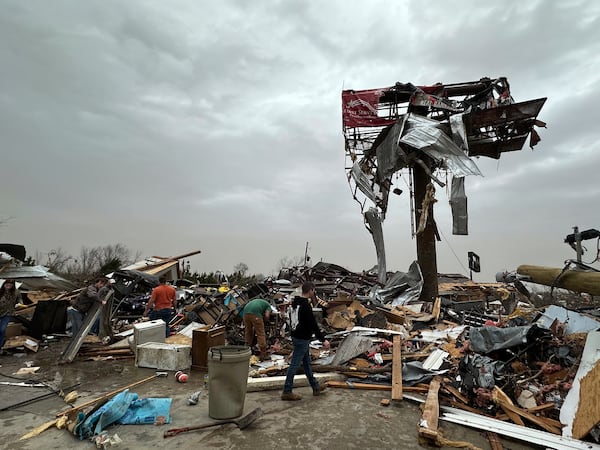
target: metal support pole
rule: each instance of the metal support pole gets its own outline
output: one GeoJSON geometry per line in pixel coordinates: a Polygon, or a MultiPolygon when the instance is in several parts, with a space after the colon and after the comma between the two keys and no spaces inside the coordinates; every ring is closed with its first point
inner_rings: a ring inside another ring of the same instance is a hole
{"type": "Polygon", "coordinates": [[[581,242],[581,234],[577,225],[573,227],[576,246],[576,258],[578,263],[582,263],[582,256],[583,252],[581,242]]]}
{"type": "Polygon", "coordinates": [[[304,266],[306,266],[308,262],[308,248],[309,242],[306,242],[305,250],[304,261],[304,266]]]}

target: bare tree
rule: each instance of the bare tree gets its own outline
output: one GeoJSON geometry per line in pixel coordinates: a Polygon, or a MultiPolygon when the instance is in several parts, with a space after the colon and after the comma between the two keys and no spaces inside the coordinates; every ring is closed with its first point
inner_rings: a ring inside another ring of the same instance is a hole
{"type": "Polygon", "coordinates": [[[80,250],[79,260],[77,266],[74,268],[77,276],[83,275],[85,277],[93,274],[98,271],[99,261],[99,252],[98,248],[90,248],[83,246],[80,250]]]}
{"type": "Polygon", "coordinates": [[[305,260],[304,256],[296,256],[294,257],[282,257],[279,261],[277,265],[276,270],[279,271],[284,268],[287,268],[299,266],[303,266],[305,261],[305,260]]]}
{"type": "MultiPolygon", "coordinates": [[[[112,272],[132,262],[131,252],[124,244],[116,244],[94,247],[81,247],[78,260],[67,254],[61,248],[55,249],[48,253],[48,266],[50,271],[75,281],[82,282],[91,280],[92,278],[112,272]]],[[[136,252],[135,258],[139,258],[139,252],[136,252]]]]}
{"type": "Polygon", "coordinates": [[[49,251],[47,257],[48,257],[46,265],[50,271],[58,274],[68,272],[69,262],[73,261],[73,257],[69,255],[60,247],[58,247],[49,251]]]}
{"type": "Polygon", "coordinates": [[[241,277],[245,277],[247,272],[249,268],[248,265],[242,262],[240,262],[234,266],[234,273],[238,273],[241,277]]]}

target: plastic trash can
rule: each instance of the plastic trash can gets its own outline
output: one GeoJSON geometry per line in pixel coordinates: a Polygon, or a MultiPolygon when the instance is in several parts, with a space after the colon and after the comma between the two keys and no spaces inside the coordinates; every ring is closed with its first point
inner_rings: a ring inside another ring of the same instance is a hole
{"type": "Polygon", "coordinates": [[[251,353],[251,348],[244,346],[216,346],[210,348],[208,352],[208,367],[209,409],[209,416],[214,419],[228,419],[238,417],[243,413],[251,353]]]}

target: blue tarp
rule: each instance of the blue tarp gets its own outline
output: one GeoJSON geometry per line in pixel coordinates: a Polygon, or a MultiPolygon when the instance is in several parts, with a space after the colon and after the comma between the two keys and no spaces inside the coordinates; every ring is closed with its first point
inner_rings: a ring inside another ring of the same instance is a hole
{"type": "Polygon", "coordinates": [[[156,398],[138,399],[138,394],[134,393],[129,393],[129,390],[124,390],[115,396],[87,417],[83,413],[79,413],[75,430],[75,434],[82,440],[101,433],[103,429],[114,423],[127,424],[141,424],[170,423],[169,411],[172,400],[171,398],[156,398]]]}
{"type": "Polygon", "coordinates": [[[122,424],[153,424],[158,422],[161,423],[170,423],[170,418],[169,413],[172,400],[171,398],[146,398],[133,401],[125,413],[121,418],[117,420],[117,423],[122,424]]]}

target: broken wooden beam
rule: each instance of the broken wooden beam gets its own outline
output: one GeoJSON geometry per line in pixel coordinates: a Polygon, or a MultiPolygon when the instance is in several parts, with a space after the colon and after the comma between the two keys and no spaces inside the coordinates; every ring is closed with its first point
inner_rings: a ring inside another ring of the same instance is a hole
{"type": "Polygon", "coordinates": [[[462,394],[459,390],[450,385],[446,384],[445,383],[441,389],[454,397],[464,404],[467,405],[469,404],[469,399],[462,394]]]}
{"type": "Polygon", "coordinates": [[[511,420],[516,421],[513,419],[515,415],[519,416],[520,426],[523,422],[520,417],[522,417],[551,433],[559,435],[561,434],[561,429],[555,425],[552,421],[546,419],[527,412],[519,407],[515,406],[501,389],[495,386],[493,392],[493,400],[502,407],[502,409],[510,416],[511,420]]]}
{"type": "Polygon", "coordinates": [[[518,425],[525,426],[524,422],[519,415],[514,409],[514,404],[508,395],[502,391],[499,387],[495,386],[493,390],[493,399],[495,403],[499,405],[512,421],[518,425]]]}
{"type": "MultiPolygon", "coordinates": [[[[368,383],[360,383],[348,381],[329,381],[325,384],[329,387],[334,388],[352,389],[367,390],[384,390],[391,391],[393,386],[387,385],[376,384],[368,383]]],[[[428,392],[428,387],[416,386],[404,386],[402,391],[407,392],[424,393],[428,392]]]]}
{"type": "Polygon", "coordinates": [[[401,346],[401,336],[395,335],[393,338],[393,349],[392,372],[392,394],[391,396],[392,400],[402,400],[403,393],[402,392],[403,387],[402,384],[402,369],[401,346]]]}
{"type": "Polygon", "coordinates": [[[497,433],[489,431],[488,430],[486,434],[490,444],[491,450],[503,450],[503,446],[497,433]]]}
{"type": "Polygon", "coordinates": [[[423,407],[423,413],[418,428],[418,432],[420,436],[436,441],[438,437],[439,400],[438,399],[438,395],[441,382],[441,377],[435,376],[429,385],[429,389],[425,403],[423,407]]]}

